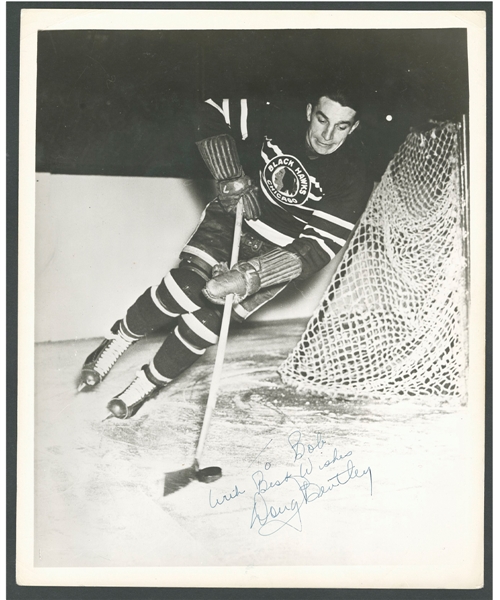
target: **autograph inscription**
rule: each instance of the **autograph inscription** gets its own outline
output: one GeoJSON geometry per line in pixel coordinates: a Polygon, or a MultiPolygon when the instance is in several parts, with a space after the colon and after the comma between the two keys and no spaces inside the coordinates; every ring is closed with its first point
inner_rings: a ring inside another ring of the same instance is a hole
{"type": "MultiPolygon", "coordinates": [[[[297,430],[289,434],[287,441],[292,452],[293,466],[280,474],[271,476],[271,462],[265,462],[263,469],[255,470],[251,475],[253,497],[250,522],[250,528],[255,528],[260,535],[265,536],[273,535],[285,527],[289,527],[297,531],[302,531],[302,520],[301,511],[337,488],[345,486],[354,480],[366,478],[369,483],[370,495],[373,495],[373,480],[371,467],[361,468],[356,466],[351,458],[353,454],[352,450],[342,453],[335,447],[330,451],[327,459],[320,452],[327,444],[320,433],[316,433],[316,439],[311,443],[306,443],[301,432],[297,430]]],[[[214,497],[211,489],[209,493],[209,505],[214,509],[245,494],[246,490],[235,485],[232,491],[219,497],[214,497]]]]}
{"type": "Polygon", "coordinates": [[[212,491],[210,488],[209,495],[209,503],[212,509],[232,500],[243,494],[245,494],[245,490],[239,490],[237,485],[235,485],[233,491],[229,495],[223,494],[222,498],[218,498],[212,499],[212,491]]]}

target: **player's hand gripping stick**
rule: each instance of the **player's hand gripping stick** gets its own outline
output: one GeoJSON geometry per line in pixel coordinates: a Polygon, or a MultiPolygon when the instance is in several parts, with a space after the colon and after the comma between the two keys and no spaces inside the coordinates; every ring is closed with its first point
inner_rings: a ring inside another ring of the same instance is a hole
{"type": "Polygon", "coordinates": [[[196,143],[203,159],[211,174],[217,182],[218,190],[218,199],[225,210],[231,214],[235,214],[236,208],[241,199],[243,207],[243,215],[250,220],[255,220],[260,216],[261,211],[258,199],[258,189],[244,172],[238,154],[236,143],[233,137],[227,134],[222,134],[202,140],[196,143]]]}
{"type": "Polygon", "coordinates": [[[223,304],[229,295],[233,295],[233,302],[238,303],[261,289],[293,280],[302,273],[302,261],[297,255],[281,248],[277,248],[267,253],[244,262],[239,262],[229,270],[225,265],[218,265],[214,269],[213,278],[208,282],[203,290],[205,297],[215,304],[223,304]]]}

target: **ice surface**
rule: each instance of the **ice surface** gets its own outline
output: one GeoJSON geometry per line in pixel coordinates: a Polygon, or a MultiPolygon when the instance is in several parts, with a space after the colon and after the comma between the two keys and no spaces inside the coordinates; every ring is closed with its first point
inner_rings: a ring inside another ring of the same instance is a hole
{"type": "Polygon", "coordinates": [[[128,421],[105,420],[105,407],[112,395],[127,385],[141,366],[148,362],[163,339],[156,337],[142,341],[121,358],[107,379],[94,392],[75,394],[75,385],[82,362],[99,340],[84,340],[37,345],[36,353],[35,567],[98,567],[127,566],[432,564],[459,561],[461,552],[471,528],[461,517],[471,501],[463,492],[462,471],[467,465],[467,407],[451,407],[433,398],[427,404],[405,402],[389,403],[343,400],[305,394],[283,386],[275,370],[302,334],[304,323],[286,322],[268,325],[234,328],[230,335],[219,395],[201,466],[220,466],[224,477],[208,485],[195,481],[166,499],[161,496],[163,473],[191,466],[210,384],[214,353],[212,348],[199,362],[128,421]],[[337,481],[346,481],[313,498],[314,484],[325,489],[337,481]],[[345,476],[350,462],[358,471],[358,477],[345,476]],[[311,487],[307,493],[300,487],[306,480],[311,487]]]}

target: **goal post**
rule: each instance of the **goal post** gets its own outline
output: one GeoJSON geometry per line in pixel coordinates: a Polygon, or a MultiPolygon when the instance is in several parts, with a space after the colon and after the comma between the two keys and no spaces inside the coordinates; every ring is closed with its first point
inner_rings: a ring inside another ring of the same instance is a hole
{"type": "Polygon", "coordinates": [[[436,125],[426,132],[411,132],[389,164],[380,183],[374,191],[352,239],[322,299],[299,342],[278,370],[284,383],[338,398],[371,398],[394,399],[422,396],[466,403],[468,288],[468,213],[462,125],[449,122],[436,125]]]}

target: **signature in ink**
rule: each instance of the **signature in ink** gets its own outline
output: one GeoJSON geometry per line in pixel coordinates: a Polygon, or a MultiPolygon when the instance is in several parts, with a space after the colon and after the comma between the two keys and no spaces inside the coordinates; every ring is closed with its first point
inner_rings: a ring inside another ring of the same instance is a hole
{"type": "Polygon", "coordinates": [[[263,487],[254,493],[254,497],[250,528],[258,523],[258,534],[265,536],[271,535],[288,526],[298,531],[302,531],[301,507],[306,506],[321,498],[327,493],[341,486],[345,485],[351,480],[369,475],[370,492],[372,496],[372,474],[370,466],[363,470],[357,469],[349,459],[345,470],[338,472],[327,480],[330,485],[321,485],[312,481],[307,477],[301,474],[293,475],[288,474],[280,481],[279,486],[291,480],[297,484],[301,496],[298,500],[294,497],[287,502],[278,505],[267,502],[264,496],[269,488],[263,487]]]}
{"type": "Polygon", "coordinates": [[[294,498],[288,503],[277,506],[267,503],[263,493],[255,492],[254,497],[250,528],[253,528],[254,524],[258,521],[258,533],[263,536],[269,536],[277,532],[286,526],[290,527],[298,531],[302,531],[302,522],[300,512],[301,507],[304,503],[303,499],[300,503],[294,498]]]}
{"type": "Polygon", "coordinates": [[[326,443],[322,438],[322,434],[318,432],[316,435],[316,442],[314,445],[310,444],[305,445],[301,440],[302,436],[301,432],[297,430],[293,432],[288,436],[288,440],[289,444],[294,452],[294,462],[304,457],[307,449],[307,454],[312,454],[317,449],[321,450],[326,443]]]}
{"type": "Polygon", "coordinates": [[[233,490],[228,494],[223,494],[222,497],[215,498],[215,500],[212,499],[212,489],[209,490],[209,503],[211,508],[214,508],[232,500],[243,494],[245,494],[245,490],[240,490],[236,484],[233,490]]]}
{"type": "MultiPolygon", "coordinates": [[[[302,510],[335,489],[346,485],[352,480],[366,478],[369,482],[371,495],[373,495],[373,480],[371,467],[357,468],[352,460],[353,450],[342,453],[335,447],[325,456],[321,451],[327,443],[318,431],[313,443],[307,443],[301,431],[297,430],[288,435],[287,442],[293,453],[293,466],[277,476],[271,473],[272,463],[266,460],[262,469],[255,470],[251,476],[254,488],[250,527],[256,529],[260,536],[271,536],[286,527],[302,532],[302,510]],[[331,476],[332,465],[336,465],[336,472],[331,476]],[[321,474],[320,483],[315,474],[318,470],[321,474]],[[276,494],[280,495],[281,499],[275,498],[276,494]]],[[[238,498],[247,492],[236,484],[231,492],[216,496],[209,490],[209,505],[214,509],[238,498]]],[[[273,440],[271,439],[252,461],[252,465],[273,440]]]]}
{"type": "Polygon", "coordinates": [[[322,497],[325,493],[329,492],[335,488],[345,485],[351,481],[352,479],[361,478],[367,475],[369,476],[370,486],[370,495],[373,495],[373,484],[371,468],[369,467],[361,471],[355,467],[351,460],[348,460],[347,464],[347,468],[343,471],[337,473],[328,479],[331,485],[325,486],[316,484],[310,481],[306,478],[300,483],[299,488],[303,495],[306,504],[310,503],[322,497]]]}

